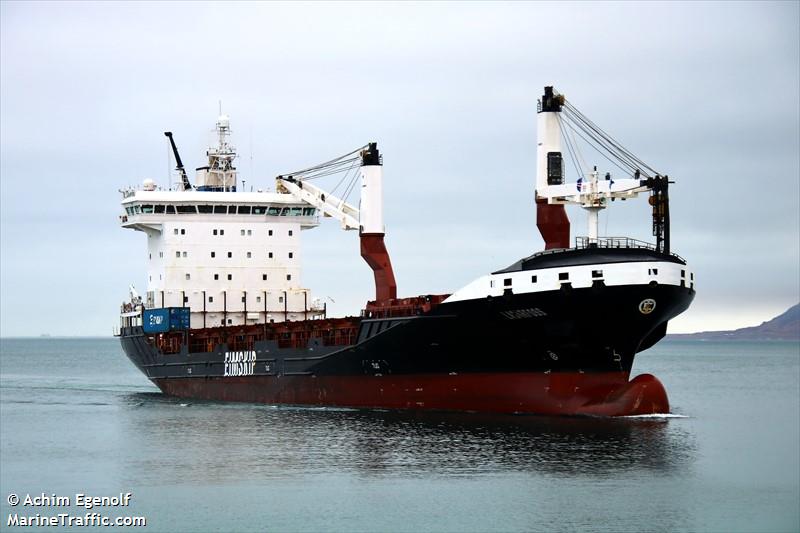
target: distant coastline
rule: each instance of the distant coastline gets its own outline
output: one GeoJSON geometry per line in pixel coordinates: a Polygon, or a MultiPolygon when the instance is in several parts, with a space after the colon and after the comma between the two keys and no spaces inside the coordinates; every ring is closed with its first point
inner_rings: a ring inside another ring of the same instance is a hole
{"type": "Polygon", "coordinates": [[[724,331],[708,331],[686,334],[669,334],[665,337],[669,340],[696,340],[719,341],[744,341],[748,340],[761,341],[777,340],[784,341],[800,341],[800,304],[797,304],[778,316],[757,326],[748,327],[724,331]]]}

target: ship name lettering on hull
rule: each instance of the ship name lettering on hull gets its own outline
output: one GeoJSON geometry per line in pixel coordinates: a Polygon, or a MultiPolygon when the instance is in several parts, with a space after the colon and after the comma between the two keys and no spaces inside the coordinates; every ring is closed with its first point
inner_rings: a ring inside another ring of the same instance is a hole
{"type": "Polygon", "coordinates": [[[224,376],[246,376],[253,375],[255,366],[256,356],[255,351],[243,351],[225,352],[225,357],[224,376]]]}
{"type": "Polygon", "coordinates": [[[513,320],[514,319],[520,319],[542,317],[547,315],[546,313],[538,308],[526,308],[528,309],[523,309],[503,311],[500,313],[504,318],[513,320]]]}

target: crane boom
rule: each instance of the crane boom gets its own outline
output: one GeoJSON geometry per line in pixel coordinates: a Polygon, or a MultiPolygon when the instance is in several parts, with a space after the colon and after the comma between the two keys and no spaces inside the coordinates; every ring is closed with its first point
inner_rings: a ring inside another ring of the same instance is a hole
{"type": "Polygon", "coordinates": [[[343,200],[305,181],[298,180],[292,177],[277,176],[276,181],[276,189],[280,192],[286,192],[321,210],[327,216],[340,220],[343,230],[358,230],[360,226],[359,219],[359,210],[349,204],[343,200]]]}
{"type": "Polygon", "coordinates": [[[169,138],[172,150],[176,159],[176,168],[180,173],[184,190],[191,190],[192,188],[186,173],[181,159],[176,145],[173,138],[172,132],[164,132],[164,135],[169,138]]]}

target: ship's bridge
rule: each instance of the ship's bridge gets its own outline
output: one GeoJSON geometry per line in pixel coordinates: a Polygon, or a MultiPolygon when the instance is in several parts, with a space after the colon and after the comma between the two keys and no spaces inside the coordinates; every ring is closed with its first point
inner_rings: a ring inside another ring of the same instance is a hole
{"type": "Polygon", "coordinates": [[[175,220],[175,216],[187,221],[206,219],[235,222],[290,222],[300,225],[301,229],[309,229],[319,225],[319,216],[316,208],[296,199],[293,195],[270,192],[251,192],[247,193],[176,191],[153,191],[128,189],[123,191],[122,207],[126,212],[119,217],[122,227],[149,232],[161,232],[164,220],[175,220]],[[226,216],[221,220],[220,215],[226,216]]]}

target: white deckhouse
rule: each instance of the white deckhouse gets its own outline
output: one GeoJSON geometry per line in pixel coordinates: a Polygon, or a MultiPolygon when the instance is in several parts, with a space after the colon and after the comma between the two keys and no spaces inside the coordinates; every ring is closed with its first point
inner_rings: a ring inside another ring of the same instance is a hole
{"type": "MultiPolygon", "coordinates": [[[[324,305],[311,297],[301,281],[301,231],[319,225],[318,209],[292,195],[278,192],[236,192],[235,149],[227,142],[230,133],[228,117],[222,114],[217,121],[218,145],[208,149],[208,165],[197,169],[196,185],[190,186],[174,143],[173,147],[182,181],[175,190],[161,189],[151,180],[146,180],[141,189],[123,189],[121,226],[144,232],[147,236],[147,289],[143,304],[147,308],[190,307],[192,329],[229,325],[241,325],[320,318],[325,314],[324,305]]],[[[123,326],[135,325],[141,317],[140,310],[131,308],[128,313],[123,312],[123,326]]]]}

